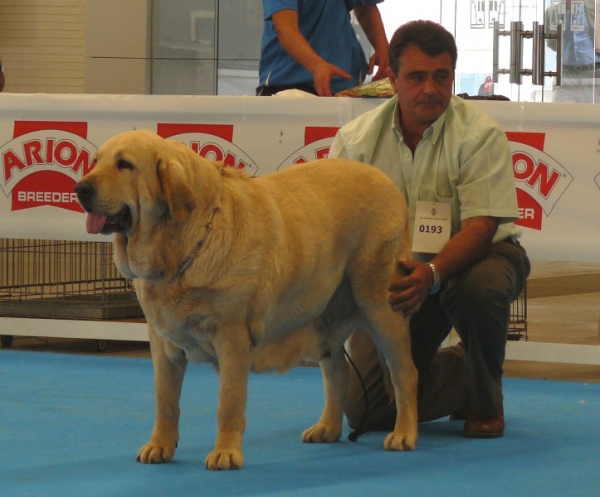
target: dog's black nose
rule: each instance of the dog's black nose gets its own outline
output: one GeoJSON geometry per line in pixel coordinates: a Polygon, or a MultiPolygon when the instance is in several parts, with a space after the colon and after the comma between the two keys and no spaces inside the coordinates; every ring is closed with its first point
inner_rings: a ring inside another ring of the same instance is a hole
{"type": "Polygon", "coordinates": [[[82,182],[76,184],[75,191],[80,202],[84,202],[92,197],[94,193],[94,187],[88,183],[82,182]]]}

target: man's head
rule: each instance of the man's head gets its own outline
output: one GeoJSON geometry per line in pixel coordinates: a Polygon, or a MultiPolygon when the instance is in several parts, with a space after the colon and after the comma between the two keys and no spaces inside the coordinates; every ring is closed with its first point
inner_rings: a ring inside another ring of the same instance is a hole
{"type": "Polygon", "coordinates": [[[419,20],[409,22],[403,25],[396,30],[390,42],[388,56],[390,69],[397,75],[400,63],[400,59],[405,49],[410,46],[414,46],[427,55],[433,57],[441,54],[445,52],[450,55],[452,62],[452,70],[456,70],[457,54],[457,47],[453,35],[449,32],[441,25],[431,21],[419,20]]]}
{"type": "Polygon", "coordinates": [[[434,122],[447,108],[452,95],[457,56],[457,48],[453,35],[436,22],[418,20],[410,22],[398,28],[391,40],[389,50],[389,77],[397,95],[404,125],[427,126],[434,122]]]}

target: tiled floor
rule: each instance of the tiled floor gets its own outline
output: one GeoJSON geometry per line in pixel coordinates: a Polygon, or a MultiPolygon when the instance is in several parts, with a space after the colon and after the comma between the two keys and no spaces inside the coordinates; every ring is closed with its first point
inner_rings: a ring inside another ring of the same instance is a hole
{"type": "MultiPolygon", "coordinates": [[[[600,264],[545,262],[534,262],[528,284],[527,314],[528,340],[532,342],[592,345],[600,345],[599,327],[600,317],[600,264]]],[[[505,364],[505,375],[509,377],[526,377],[600,382],[600,366],[549,363],[507,360],[505,364]]],[[[47,340],[40,340],[32,338],[15,338],[13,347],[25,350],[49,350],[74,353],[94,353],[94,341],[51,338],[47,340]]],[[[139,342],[109,342],[105,354],[149,357],[148,344],[139,342]]]]}

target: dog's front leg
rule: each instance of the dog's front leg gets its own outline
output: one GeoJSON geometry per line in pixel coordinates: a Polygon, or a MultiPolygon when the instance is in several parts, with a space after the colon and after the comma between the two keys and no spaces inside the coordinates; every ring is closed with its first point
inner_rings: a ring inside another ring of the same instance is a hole
{"type": "Polygon", "coordinates": [[[243,340],[238,331],[231,332],[231,330],[221,329],[218,336],[213,341],[219,364],[220,387],[217,417],[218,423],[218,431],[214,449],[205,459],[206,469],[215,470],[239,469],[243,467],[244,461],[242,449],[242,440],[246,425],[245,411],[246,407],[248,382],[251,365],[251,345],[249,340],[243,340]]]}
{"type": "Polygon", "coordinates": [[[302,441],[306,443],[326,443],[338,441],[342,433],[343,417],[344,409],[347,395],[348,383],[348,367],[343,353],[343,349],[340,348],[332,353],[331,357],[321,360],[319,364],[321,368],[323,378],[325,397],[325,405],[321,416],[317,424],[305,430],[302,436],[302,441]]]}
{"type": "Polygon", "coordinates": [[[180,413],[179,404],[184,375],[186,370],[188,361],[183,351],[175,347],[158,335],[153,326],[149,324],[149,333],[155,380],[156,404],[155,423],[150,441],[139,450],[136,461],[143,463],[162,463],[172,461],[175,453],[179,437],[178,427],[180,413]]]}

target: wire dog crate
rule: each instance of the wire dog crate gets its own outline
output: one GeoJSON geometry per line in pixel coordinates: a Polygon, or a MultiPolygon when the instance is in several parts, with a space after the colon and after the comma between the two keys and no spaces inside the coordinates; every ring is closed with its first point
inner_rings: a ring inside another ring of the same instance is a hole
{"type": "Polygon", "coordinates": [[[112,242],[93,242],[15,239],[0,239],[0,316],[38,318],[79,319],[100,320],[143,317],[131,280],[121,277],[113,261],[112,242]]]}
{"type": "Polygon", "coordinates": [[[527,325],[527,283],[519,295],[516,300],[512,302],[510,309],[510,313],[508,333],[508,340],[514,341],[518,341],[522,339],[528,340],[527,325]]]}

